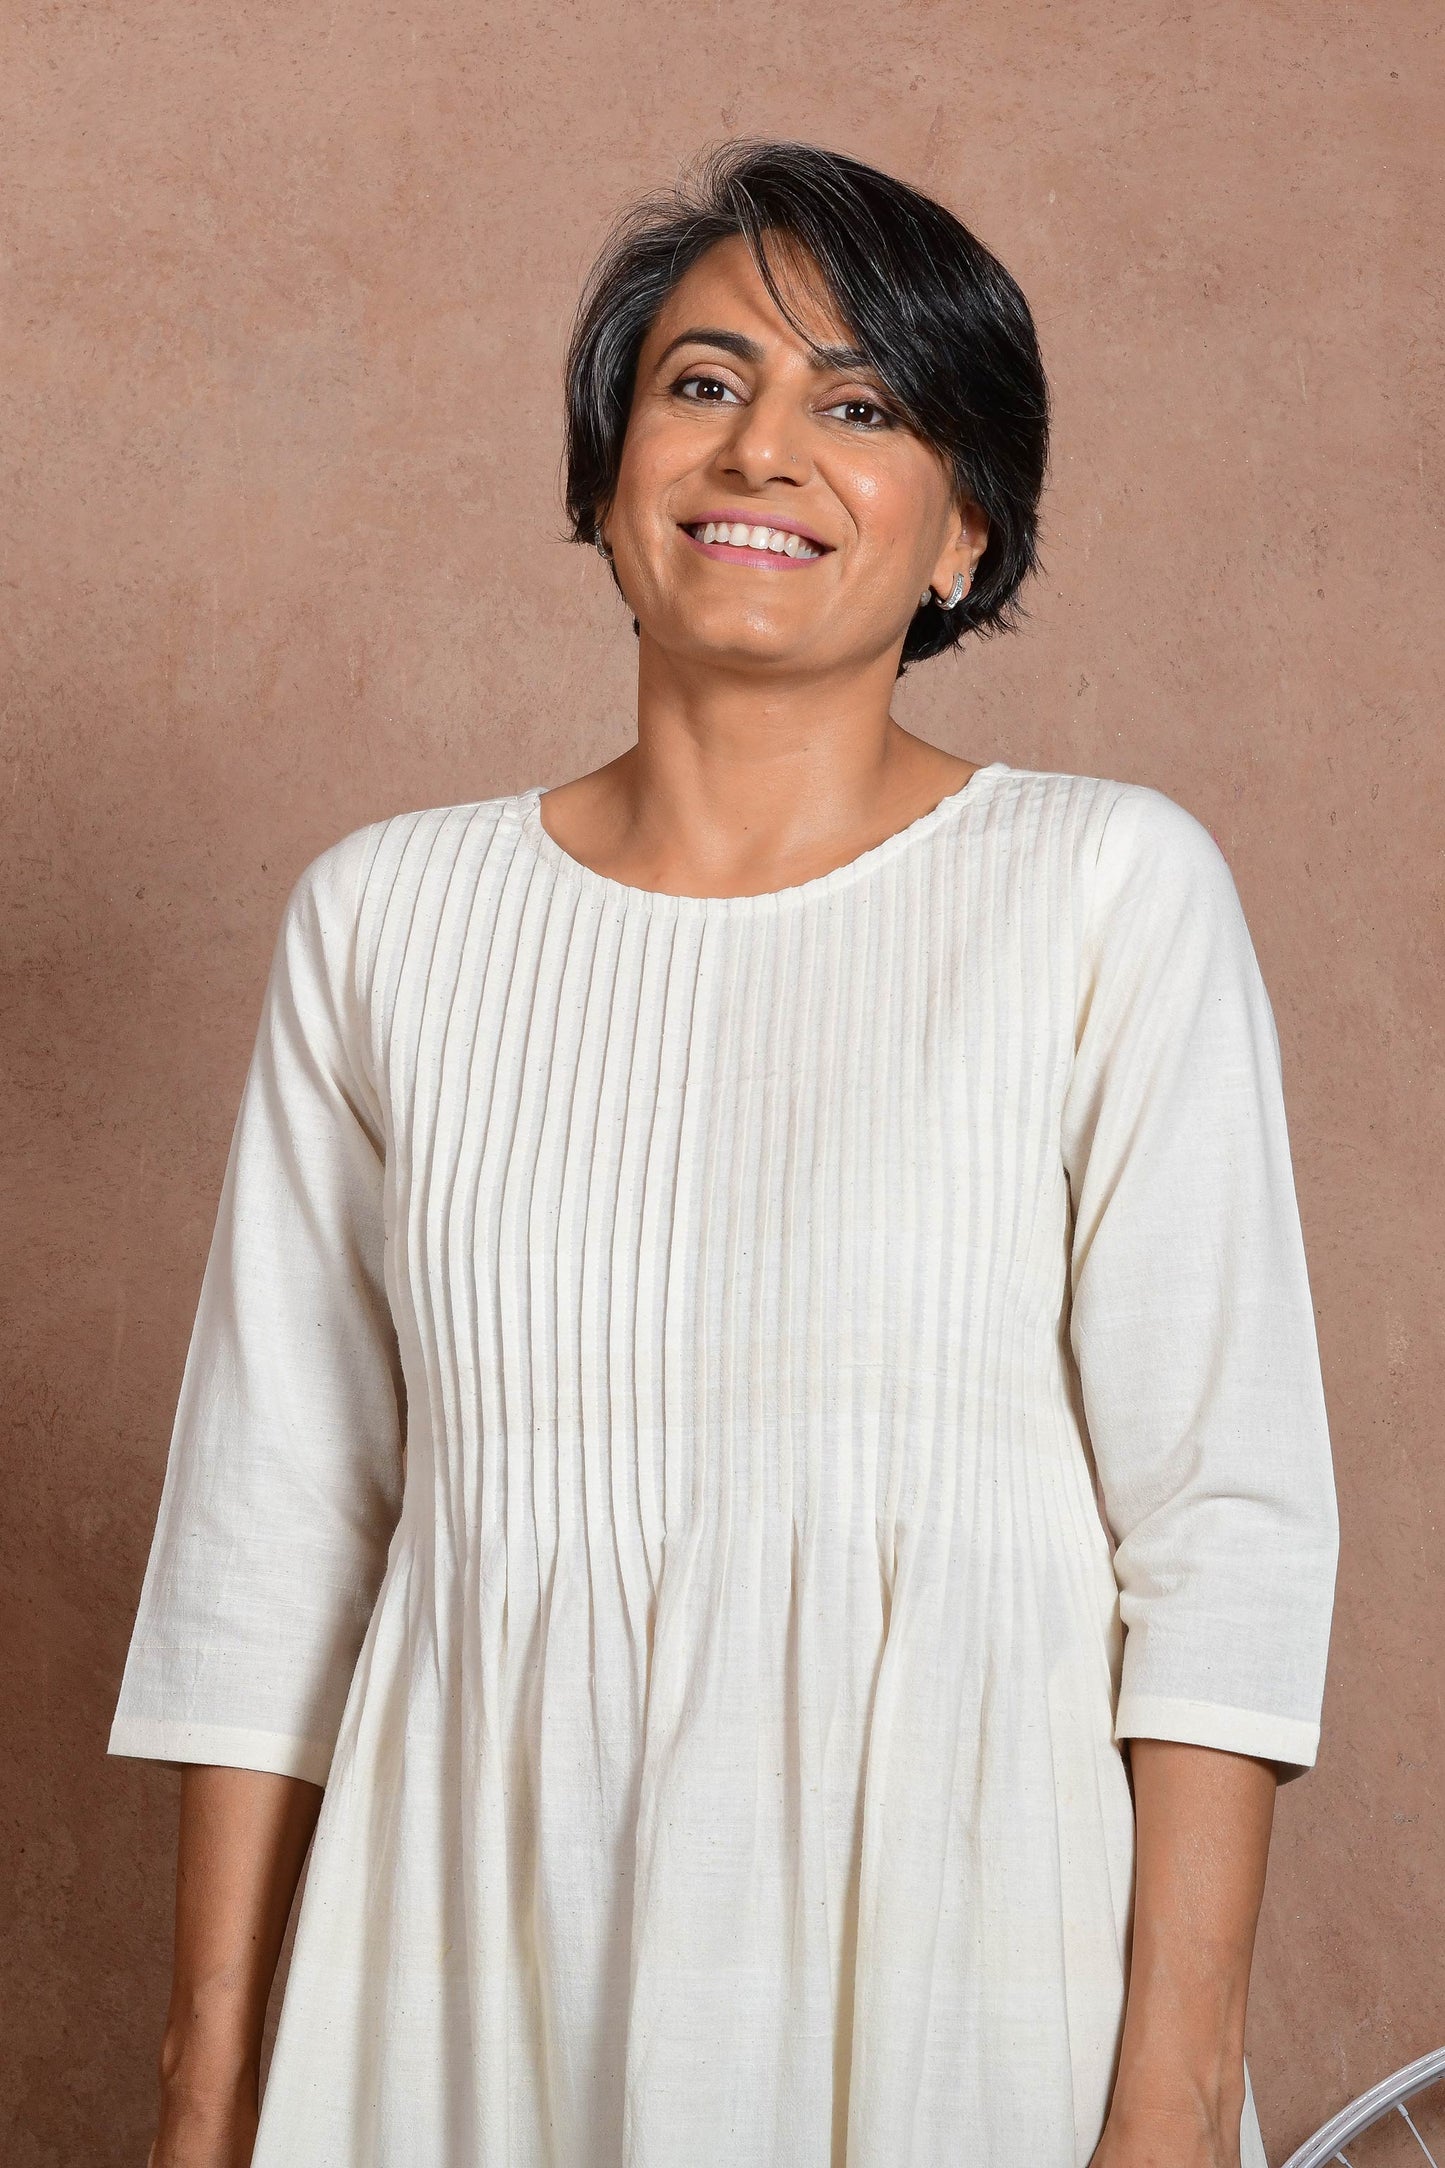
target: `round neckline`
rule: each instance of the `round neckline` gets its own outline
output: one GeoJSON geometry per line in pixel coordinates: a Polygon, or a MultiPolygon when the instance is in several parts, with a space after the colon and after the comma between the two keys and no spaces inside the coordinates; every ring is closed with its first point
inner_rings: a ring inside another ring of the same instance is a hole
{"type": "Polygon", "coordinates": [[[586,866],[563,848],[542,825],[539,802],[551,786],[535,785],[517,795],[520,829],[529,845],[539,857],[582,887],[615,900],[685,915],[744,916],[828,895],[857,882],[936,829],[980,793],[977,787],[1012,772],[1008,763],[998,760],[979,766],[961,787],[945,796],[900,829],[846,862],[810,879],[778,889],[737,896],[695,896],[653,890],[620,881],[586,866]]]}

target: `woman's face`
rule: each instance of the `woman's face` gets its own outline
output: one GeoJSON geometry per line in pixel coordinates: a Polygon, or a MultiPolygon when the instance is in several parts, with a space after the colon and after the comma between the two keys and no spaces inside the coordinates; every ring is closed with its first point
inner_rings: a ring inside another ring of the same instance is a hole
{"type": "Polygon", "coordinates": [[[985,517],[974,504],[959,505],[947,463],[902,422],[887,391],[856,354],[808,259],[774,256],[787,301],[829,354],[825,366],[777,311],[740,237],[714,245],[679,281],[653,325],[641,352],[615,498],[601,522],[623,592],[646,637],[677,656],[743,668],[805,675],[861,667],[899,649],[926,584],[946,595],[957,570],[968,576],[988,537],[985,517]]]}

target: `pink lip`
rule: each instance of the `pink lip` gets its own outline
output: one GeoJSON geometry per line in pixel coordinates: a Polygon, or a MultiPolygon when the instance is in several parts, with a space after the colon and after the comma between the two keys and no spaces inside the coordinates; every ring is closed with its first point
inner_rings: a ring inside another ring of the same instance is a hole
{"type": "Polygon", "coordinates": [[[832,547],[814,532],[795,520],[770,514],[763,519],[756,510],[724,509],[707,512],[679,526],[693,546],[702,553],[723,561],[779,569],[802,569],[820,562],[821,558],[802,559],[771,551],[718,543],[703,543],[690,529],[712,523],[765,525],[778,531],[795,533],[823,553],[830,553],[832,547]]]}

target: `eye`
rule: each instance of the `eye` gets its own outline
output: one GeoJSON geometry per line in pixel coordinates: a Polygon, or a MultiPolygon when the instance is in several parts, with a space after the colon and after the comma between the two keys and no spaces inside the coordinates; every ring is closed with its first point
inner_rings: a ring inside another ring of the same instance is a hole
{"type": "Polygon", "coordinates": [[[862,396],[855,396],[839,401],[824,411],[830,414],[839,414],[850,426],[872,431],[895,426],[895,416],[878,401],[862,396]]]}
{"type": "Polygon", "coordinates": [[[721,403],[725,400],[737,400],[737,394],[727,385],[717,378],[697,372],[693,372],[681,378],[673,385],[674,395],[687,399],[692,403],[721,403]]]}

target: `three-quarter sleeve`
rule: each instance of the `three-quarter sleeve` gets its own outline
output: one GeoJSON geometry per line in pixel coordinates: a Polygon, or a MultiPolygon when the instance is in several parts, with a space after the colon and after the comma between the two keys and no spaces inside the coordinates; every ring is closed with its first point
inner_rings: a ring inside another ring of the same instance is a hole
{"type": "Polygon", "coordinates": [[[1337,1504],[1318,1347],[1287,1131],[1276,1025],[1229,865],[1205,827],[1174,800],[1142,785],[1124,785],[1106,813],[1084,916],[1075,1053],[1064,1105],[1063,1144],[1072,1202],[1070,1340],[1113,1553],[1125,1639],[1114,1735],[1164,1737],[1271,1758],[1285,1781],[1312,1767],[1317,1755],[1338,1550],[1337,1504]]]}
{"type": "Polygon", "coordinates": [[[384,1274],[384,1127],[367,1060],[357,975],[357,905],[374,831],[361,829],[332,846],[302,871],[283,912],[234,1129],[184,1371],[156,1524],[108,1745],[109,1753],[269,1770],[325,1784],[360,1644],[374,1605],[401,1502],[405,1392],[384,1274]]]}

